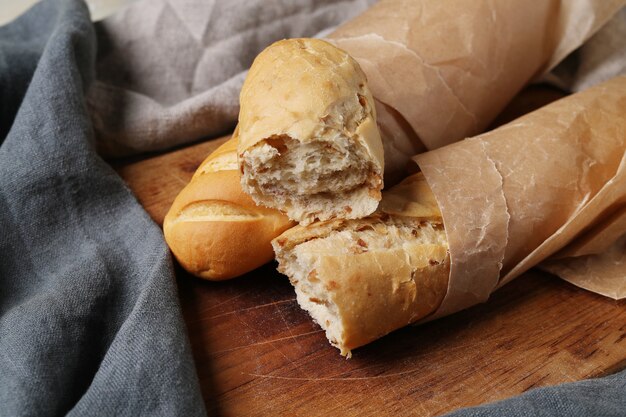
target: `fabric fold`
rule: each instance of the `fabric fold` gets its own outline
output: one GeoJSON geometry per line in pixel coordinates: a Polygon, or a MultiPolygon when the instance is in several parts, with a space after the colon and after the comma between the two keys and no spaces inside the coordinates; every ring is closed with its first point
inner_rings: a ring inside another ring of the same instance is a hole
{"type": "Polygon", "coordinates": [[[7,113],[1,124],[5,135],[0,147],[0,321],[0,415],[142,415],[185,416],[206,414],[180,309],[170,256],[160,231],[113,169],[96,154],[92,127],[86,107],[85,92],[94,78],[95,36],[86,5],[78,0],[43,1],[10,25],[0,28],[0,101],[7,113]]]}

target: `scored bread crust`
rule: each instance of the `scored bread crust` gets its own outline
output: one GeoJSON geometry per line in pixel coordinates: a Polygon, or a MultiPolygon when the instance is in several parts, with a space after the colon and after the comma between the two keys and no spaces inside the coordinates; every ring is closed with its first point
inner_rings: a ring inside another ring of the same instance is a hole
{"type": "Polygon", "coordinates": [[[365,75],[355,60],[345,52],[324,41],[313,39],[289,39],[277,42],[264,50],[255,60],[248,74],[240,96],[238,163],[241,171],[243,188],[257,203],[283,211],[293,219],[303,223],[334,218],[358,218],[373,213],[381,197],[384,162],[383,146],[376,122],[376,112],[374,100],[368,88],[365,75]],[[294,159],[297,166],[300,155],[305,160],[302,167],[294,168],[294,159]],[[301,169],[294,174],[295,180],[286,173],[291,169],[301,169]],[[294,156],[288,161],[288,154],[294,156]]]}
{"type": "Polygon", "coordinates": [[[375,340],[392,331],[421,319],[436,310],[446,294],[450,267],[447,240],[440,213],[433,195],[420,173],[409,178],[385,194],[380,211],[366,218],[353,220],[335,220],[291,228],[272,241],[279,265],[279,271],[287,275],[295,288],[298,302],[326,332],[328,340],[340,350],[342,355],[350,355],[351,350],[375,340]]]}
{"type": "Polygon", "coordinates": [[[166,240],[175,257],[186,270],[199,277],[211,280],[222,280],[236,277],[252,270],[272,260],[273,252],[269,241],[294,224],[288,218],[276,210],[257,206],[254,202],[241,188],[236,158],[237,136],[236,131],[232,139],[221,146],[205,159],[196,171],[190,183],[179,193],[165,218],[163,227],[166,240]]]}

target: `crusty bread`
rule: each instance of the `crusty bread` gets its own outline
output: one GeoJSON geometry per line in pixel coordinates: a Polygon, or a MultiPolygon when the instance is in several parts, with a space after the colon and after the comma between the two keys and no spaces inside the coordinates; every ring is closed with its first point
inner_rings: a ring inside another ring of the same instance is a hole
{"type": "Polygon", "coordinates": [[[241,92],[239,121],[240,137],[238,160],[242,175],[242,187],[257,203],[283,211],[291,218],[305,224],[318,220],[337,218],[359,218],[374,212],[378,205],[383,185],[383,147],[377,125],[374,100],[367,86],[366,78],[356,61],[345,52],[324,41],[313,39],[290,39],[277,42],[266,49],[256,58],[249,72],[241,92]]]}
{"type": "Polygon", "coordinates": [[[394,330],[421,319],[434,311],[440,304],[446,292],[450,267],[447,240],[440,213],[433,195],[421,174],[416,174],[385,193],[380,211],[368,217],[354,220],[333,220],[289,229],[273,241],[280,272],[286,274],[295,288],[298,302],[326,332],[328,340],[340,350],[342,355],[351,355],[350,350],[368,343],[394,330]]]}
{"type": "Polygon", "coordinates": [[[163,227],[166,240],[174,255],[185,269],[196,276],[211,280],[222,280],[232,278],[250,271],[274,259],[270,240],[294,224],[287,217],[275,210],[257,206],[241,188],[236,156],[237,138],[235,133],[232,139],[225,143],[206,158],[197,170],[189,184],[180,192],[166,216],[163,227]]]}

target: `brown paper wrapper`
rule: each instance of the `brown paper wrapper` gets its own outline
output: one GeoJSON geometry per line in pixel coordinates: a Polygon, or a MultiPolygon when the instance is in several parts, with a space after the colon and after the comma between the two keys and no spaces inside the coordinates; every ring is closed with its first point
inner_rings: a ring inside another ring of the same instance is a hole
{"type": "MultiPolygon", "coordinates": [[[[625,2],[621,0],[591,0],[571,1],[549,0],[534,2],[523,0],[436,0],[382,0],[358,17],[343,25],[330,35],[329,39],[354,57],[367,75],[372,93],[378,101],[398,112],[414,130],[423,144],[414,145],[415,149],[424,148],[432,150],[482,132],[523,86],[555,65],[599,29],[625,2]]],[[[406,138],[407,134],[395,126],[387,127],[388,135],[406,138]]]]}
{"type": "Polygon", "coordinates": [[[588,226],[583,234],[559,252],[540,264],[540,268],[554,274],[575,285],[617,300],[626,298],[626,183],[624,179],[624,167],[620,166],[622,191],[617,190],[617,201],[607,210],[607,214],[595,224],[588,226]]]}
{"type": "Polygon", "coordinates": [[[486,300],[492,292],[530,268],[553,256],[543,267],[585,288],[617,298],[623,296],[626,267],[623,252],[626,215],[626,77],[618,77],[583,92],[564,98],[492,131],[437,150],[414,157],[432,189],[441,209],[450,245],[451,269],[447,295],[432,319],[449,314],[486,300]]]}
{"type": "Polygon", "coordinates": [[[571,283],[587,290],[618,300],[626,298],[626,236],[623,236],[601,253],[548,261],[542,263],[539,267],[544,270],[554,274],[571,283]]]}

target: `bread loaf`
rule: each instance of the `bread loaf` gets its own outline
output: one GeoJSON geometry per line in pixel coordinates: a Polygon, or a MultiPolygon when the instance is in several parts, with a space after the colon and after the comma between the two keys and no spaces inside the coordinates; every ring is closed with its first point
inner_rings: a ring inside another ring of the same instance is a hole
{"type": "Polygon", "coordinates": [[[196,276],[211,280],[222,280],[232,278],[250,271],[274,259],[270,240],[294,224],[285,216],[275,210],[257,206],[251,198],[242,191],[237,166],[237,131],[232,139],[222,145],[206,158],[197,170],[189,184],[180,192],[166,216],[163,225],[165,238],[174,255],[185,269],[196,276]]]}
{"type": "Polygon", "coordinates": [[[267,48],[255,59],[241,91],[239,120],[240,138],[238,153],[243,188],[257,203],[283,211],[292,219],[305,224],[318,220],[337,218],[359,218],[374,212],[378,205],[383,185],[383,147],[377,125],[374,100],[367,86],[367,79],[357,63],[347,53],[324,41],[313,39],[290,39],[277,42],[267,48]]]}
{"type": "Polygon", "coordinates": [[[342,355],[350,355],[351,349],[364,345],[392,331],[425,317],[439,306],[446,292],[450,265],[447,240],[440,213],[433,195],[421,174],[415,174],[385,193],[379,211],[367,218],[351,220],[336,220],[315,223],[308,226],[297,226],[285,232],[272,242],[279,262],[279,271],[287,275],[295,288],[298,302],[325,331],[330,343],[340,349],[342,355]]]}

